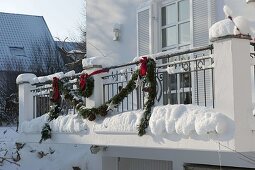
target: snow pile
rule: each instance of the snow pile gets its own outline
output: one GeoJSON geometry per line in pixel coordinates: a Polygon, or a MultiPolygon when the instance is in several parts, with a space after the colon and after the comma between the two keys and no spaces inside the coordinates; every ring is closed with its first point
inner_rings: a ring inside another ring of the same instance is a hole
{"type": "MultiPolygon", "coordinates": [[[[149,122],[149,128],[152,134],[156,136],[161,136],[165,134],[176,134],[186,136],[190,136],[194,134],[200,135],[202,136],[211,133],[216,133],[220,135],[225,135],[228,131],[233,129],[230,119],[224,115],[220,113],[215,112],[211,109],[204,107],[197,106],[193,105],[167,105],[165,106],[158,106],[154,108],[149,122]]],[[[124,132],[137,132],[137,127],[140,123],[141,117],[143,115],[143,111],[139,111],[131,112],[127,112],[112,116],[104,119],[102,123],[99,123],[94,126],[94,131],[99,132],[124,132]]]]}
{"type": "MultiPolygon", "coordinates": [[[[155,59],[156,57],[161,56],[164,54],[169,54],[169,51],[165,52],[162,52],[155,54],[143,56],[138,56],[134,58],[133,58],[132,62],[137,62],[144,58],[145,57],[152,59],[156,60],[155,59]]],[[[173,52],[172,50],[171,52],[173,52]]]]}
{"type": "Polygon", "coordinates": [[[228,35],[237,35],[241,34],[246,35],[251,34],[251,32],[248,21],[243,17],[241,16],[237,16],[239,17],[234,18],[232,22],[230,19],[225,19],[214,24],[209,30],[209,36],[210,40],[214,38],[222,37],[228,35]],[[237,29],[238,27],[239,29],[239,30],[237,29]]]}
{"type": "MultiPolygon", "coordinates": [[[[88,130],[87,129],[87,126],[85,120],[78,116],[78,114],[69,114],[65,116],[60,116],[56,119],[52,120],[49,124],[51,128],[52,132],[59,133],[77,133],[88,130]]],[[[48,122],[48,114],[46,114],[42,116],[37,118],[30,121],[23,122],[21,126],[21,131],[25,133],[36,133],[41,132],[42,128],[44,125],[44,124],[48,122]]]]}
{"type": "Polygon", "coordinates": [[[226,5],[227,6],[231,9],[232,13],[230,14],[234,17],[235,17],[239,15],[240,16],[244,16],[246,18],[250,21],[255,21],[255,9],[254,7],[255,3],[248,3],[247,5],[247,2],[243,0],[239,1],[241,0],[224,0],[226,5]]]}
{"type": "Polygon", "coordinates": [[[36,77],[36,75],[30,73],[22,74],[19,75],[16,80],[16,83],[19,84],[26,82],[31,83],[29,84],[43,83],[48,81],[52,81],[54,77],[56,77],[60,79],[64,78],[65,77],[73,77],[75,75],[75,71],[73,70],[71,71],[70,71],[66,73],[60,72],[56,73],[46,76],[36,77]]]}
{"type": "Polygon", "coordinates": [[[246,35],[250,35],[251,33],[250,24],[246,18],[242,16],[238,16],[234,18],[233,21],[235,23],[234,34],[235,35],[242,34],[246,35]],[[236,29],[238,28],[239,30],[236,29]]]}
{"type": "Polygon", "coordinates": [[[95,156],[91,155],[89,148],[91,146],[85,145],[63,144],[55,144],[41,143],[43,144],[35,143],[27,143],[18,151],[20,155],[20,160],[16,162],[12,160],[12,157],[17,158],[15,143],[19,136],[18,132],[15,132],[15,128],[9,127],[0,127],[0,139],[1,137],[0,145],[1,149],[0,150],[0,154],[6,158],[10,158],[9,160],[17,164],[10,163],[6,161],[0,164],[0,169],[7,170],[70,170],[74,167],[78,167],[82,170],[96,170],[100,168],[97,165],[98,160],[95,156]]]}
{"type": "Polygon", "coordinates": [[[89,57],[91,58],[86,58],[82,60],[82,64],[84,68],[86,67],[90,67],[95,65],[99,65],[103,67],[108,67],[112,65],[114,64],[112,63],[115,63],[112,58],[108,57],[89,57]]]}
{"type": "Polygon", "coordinates": [[[56,73],[46,76],[36,77],[31,80],[31,84],[42,83],[49,81],[52,81],[54,77],[58,77],[56,78],[61,79],[65,77],[71,77],[75,75],[75,71],[71,71],[64,74],[63,72],[61,72],[56,73]]]}
{"type": "Polygon", "coordinates": [[[214,24],[209,30],[209,37],[210,39],[224,36],[229,35],[233,35],[234,26],[235,26],[233,22],[229,19],[225,19],[225,20],[220,21],[214,24]]]}
{"type": "MultiPolygon", "coordinates": [[[[250,35],[254,36],[255,35],[254,28],[252,28],[254,24],[254,18],[252,22],[250,19],[253,18],[244,14],[248,13],[244,11],[242,12],[238,12],[236,9],[233,13],[232,7],[233,8],[236,6],[231,6],[231,8],[227,5],[225,5],[223,9],[224,12],[227,19],[220,21],[214,24],[209,30],[209,37],[211,41],[214,38],[222,37],[228,35],[241,35],[239,34],[246,35],[250,35]],[[235,15],[235,14],[239,14],[240,16],[235,15]],[[232,20],[230,19],[231,17],[232,19],[232,20]]],[[[248,4],[241,4],[239,5],[244,5],[244,9],[245,8],[248,10],[251,8],[246,5],[248,4]]],[[[234,0],[231,0],[231,4],[236,4],[232,2],[234,0]]],[[[255,17],[255,14],[253,11],[254,15],[255,17]]],[[[255,11],[255,9],[252,10],[255,11]]]]}
{"type": "Polygon", "coordinates": [[[229,118],[220,113],[217,113],[212,110],[208,108],[192,105],[168,105],[164,106],[155,107],[151,116],[149,124],[152,134],[157,135],[163,135],[164,133],[171,134],[176,133],[180,135],[189,136],[194,133],[201,135],[205,135],[211,133],[216,133],[221,135],[225,134],[230,126],[228,123],[230,121],[229,118]]]}
{"type": "Polygon", "coordinates": [[[134,111],[126,112],[110,117],[106,117],[103,121],[102,123],[95,124],[94,129],[94,131],[101,131],[120,132],[136,132],[137,130],[137,126],[139,125],[141,117],[143,113],[144,112],[140,110],[138,111],[134,111]]]}
{"type": "Polygon", "coordinates": [[[25,133],[32,133],[41,132],[42,129],[45,123],[47,123],[48,117],[49,117],[48,114],[44,114],[46,115],[43,115],[40,117],[33,119],[30,121],[26,121],[21,124],[21,131],[25,133]]]}

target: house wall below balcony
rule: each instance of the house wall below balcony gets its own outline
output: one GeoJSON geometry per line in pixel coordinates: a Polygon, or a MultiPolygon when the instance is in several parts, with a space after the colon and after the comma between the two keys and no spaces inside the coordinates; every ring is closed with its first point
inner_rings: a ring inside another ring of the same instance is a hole
{"type": "MultiPolygon", "coordinates": [[[[106,152],[102,152],[103,165],[102,163],[103,170],[118,170],[118,167],[120,167],[121,161],[124,158],[151,160],[170,161],[172,165],[172,170],[183,170],[183,165],[188,164],[196,164],[213,165],[218,166],[221,164],[222,166],[239,167],[251,168],[255,168],[254,164],[250,163],[246,160],[243,160],[239,154],[232,152],[225,152],[220,150],[219,151],[199,151],[185,150],[163,149],[134,148],[116,147],[109,147],[106,152]]],[[[246,153],[244,154],[248,155],[253,155],[254,153],[246,153]]]]}

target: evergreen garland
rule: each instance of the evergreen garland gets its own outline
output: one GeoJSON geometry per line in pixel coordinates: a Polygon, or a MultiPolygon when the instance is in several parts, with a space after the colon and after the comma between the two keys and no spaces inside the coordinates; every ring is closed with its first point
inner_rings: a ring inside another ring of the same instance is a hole
{"type": "Polygon", "coordinates": [[[147,90],[148,94],[148,99],[146,103],[145,104],[145,110],[139,126],[138,127],[138,134],[139,136],[143,136],[146,132],[147,126],[148,128],[150,118],[151,116],[151,109],[154,105],[155,100],[156,96],[156,82],[155,71],[156,65],[154,60],[150,59],[147,64],[147,72],[146,81],[148,84],[147,90]]]}
{"type": "MultiPolygon", "coordinates": [[[[131,79],[128,83],[124,89],[123,87],[120,92],[107,102],[99,107],[88,108],[87,109],[82,100],[75,96],[70,87],[64,86],[64,81],[59,81],[59,88],[63,95],[65,99],[71,102],[78,112],[84,119],[88,119],[90,121],[94,121],[96,118],[96,116],[100,116],[105,117],[108,113],[108,105],[111,103],[117,107],[124,99],[126,97],[136,88],[136,82],[139,76],[139,71],[141,70],[136,70],[132,75],[131,79]]],[[[144,77],[145,82],[147,87],[143,89],[148,95],[148,99],[145,104],[144,113],[139,126],[138,127],[138,136],[142,136],[146,134],[146,130],[148,126],[151,115],[151,109],[154,105],[154,101],[156,97],[156,84],[155,71],[156,65],[154,59],[148,59],[147,64],[147,73],[144,77]]],[[[59,102],[55,102],[51,107],[49,115],[49,122],[58,117],[61,110],[59,106],[59,102]]],[[[88,97],[92,95],[94,87],[94,80],[92,77],[88,77],[87,82],[86,88],[83,95],[84,96],[88,97]]],[[[44,140],[51,138],[51,131],[50,127],[48,123],[46,123],[41,132],[42,138],[41,136],[40,144],[44,140]]],[[[79,88],[79,94],[81,94],[81,90],[79,88]]]]}
{"type": "MultiPolygon", "coordinates": [[[[81,104],[77,105],[76,108],[82,117],[91,121],[95,120],[97,115],[103,116],[103,117],[107,115],[108,111],[107,112],[108,104],[112,103],[117,106],[124,100],[124,98],[128,96],[136,87],[136,82],[138,78],[140,70],[136,70],[132,75],[131,79],[128,83],[125,88],[121,88],[123,89],[116,95],[114,97],[104,104],[96,108],[87,108],[81,104]]],[[[145,83],[147,83],[147,87],[143,90],[148,93],[148,99],[145,105],[143,117],[139,126],[138,127],[138,134],[139,136],[143,136],[146,132],[146,130],[149,124],[149,120],[151,116],[151,108],[153,107],[155,98],[156,98],[156,82],[155,71],[156,65],[154,60],[152,59],[148,59],[147,66],[147,73],[145,77],[145,83]]]]}
{"type": "Polygon", "coordinates": [[[42,129],[41,134],[41,138],[39,142],[39,143],[43,143],[41,142],[44,141],[50,138],[51,138],[51,129],[48,123],[45,123],[44,127],[42,129]]]}
{"type": "Polygon", "coordinates": [[[79,88],[79,94],[84,97],[88,98],[89,97],[93,94],[94,86],[94,78],[92,77],[88,77],[86,80],[86,86],[84,91],[83,92],[79,85],[78,83],[77,85],[79,88]]]}

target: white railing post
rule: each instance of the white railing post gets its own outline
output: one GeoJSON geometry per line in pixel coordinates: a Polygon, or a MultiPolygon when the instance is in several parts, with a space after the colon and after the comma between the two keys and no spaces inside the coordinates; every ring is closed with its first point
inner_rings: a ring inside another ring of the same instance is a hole
{"type": "MultiPolygon", "coordinates": [[[[98,74],[93,76],[94,80],[94,90],[92,96],[88,98],[86,98],[86,107],[89,108],[100,106],[102,103],[103,105],[103,81],[101,77],[102,77],[102,74],[98,74]]],[[[93,72],[102,68],[102,66],[94,66],[90,68],[87,68],[86,70],[88,74],[89,74],[93,72]]]]}
{"type": "Polygon", "coordinates": [[[250,46],[250,42],[249,37],[245,38],[241,38],[237,36],[228,36],[228,38],[220,38],[213,42],[214,48],[214,57],[215,65],[214,69],[215,81],[215,109],[220,112],[225,113],[229,117],[234,120],[235,125],[234,144],[236,150],[241,151],[250,151],[252,147],[252,134],[249,122],[252,117],[252,101],[251,78],[251,73],[250,46]]]}
{"type": "Polygon", "coordinates": [[[21,126],[24,121],[28,121],[33,119],[33,96],[31,92],[32,85],[30,84],[30,80],[37,76],[36,75],[28,73],[26,74],[22,74],[17,77],[16,82],[18,86],[19,94],[19,127],[21,126]]]}

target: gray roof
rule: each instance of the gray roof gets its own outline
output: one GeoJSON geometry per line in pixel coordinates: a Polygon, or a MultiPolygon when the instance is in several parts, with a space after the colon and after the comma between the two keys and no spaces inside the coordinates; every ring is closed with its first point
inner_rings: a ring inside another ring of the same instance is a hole
{"type": "Polygon", "coordinates": [[[37,55],[37,57],[41,58],[47,55],[43,55],[50,49],[44,48],[49,45],[50,47],[55,48],[55,44],[51,34],[43,17],[41,16],[37,16],[17,14],[4,13],[0,12],[0,70],[19,70],[20,64],[22,67],[21,71],[29,71],[29,67],[33,64],[33,56],[37,55]]]}

